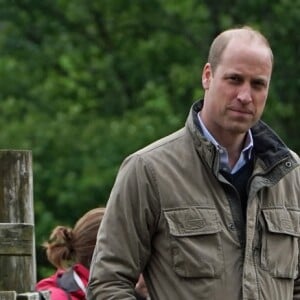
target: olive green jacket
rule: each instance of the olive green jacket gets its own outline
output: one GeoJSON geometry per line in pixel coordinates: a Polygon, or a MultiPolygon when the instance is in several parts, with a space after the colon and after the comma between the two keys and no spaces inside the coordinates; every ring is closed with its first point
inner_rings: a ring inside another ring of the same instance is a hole
{"type": "Polygon", "coordinates": [[[235,188],[219,173],[219,165],[218,153],[213,145],[203,137],[197,125],[196,116],[202,105],[199,101],[192,108],[184,128],[152,144],[128,157],[121,166],[109,199],[105,216],[100,228],[91,269],[88,296],[89,300],[134,299],[133,293],[134,285],[139,273],[143,271],[152,300],[277,300],[300,299],[300,288],[298,277],[300,222],[300,173],[298,157],[288,149],[269,127],[261,121],[251,129],[254,141],[254,170],[248,184],[247,220],[245,224],[240,223],[242,211],[237,204],[240,200],[235,188]]]}

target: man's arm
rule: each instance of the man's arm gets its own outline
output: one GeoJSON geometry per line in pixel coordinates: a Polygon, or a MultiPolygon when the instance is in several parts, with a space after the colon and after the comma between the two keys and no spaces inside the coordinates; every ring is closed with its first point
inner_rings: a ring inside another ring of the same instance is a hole
{"type": "Polygon", "coordinates": [[[296,300],[300,300],[300,278],[298,277],[294,282],[294,292],[293,299],[296,300]]]}
{"type": "Polygon", "coordinates": [[[153,204],[157,202],[154,183],[152,175],[143,159],[137,156],[133,156],[125,161],[121,167],[109,199],[105,214],[98,235],[90,272],[90,279],[88,289],[88,299],[123,299],[135,299],[134,294],[134,289],[140,273],[144,268],[150,255],[151,244],[151,240],[154,229],[155,220],[159,215],[159,211],[153,204]]]}

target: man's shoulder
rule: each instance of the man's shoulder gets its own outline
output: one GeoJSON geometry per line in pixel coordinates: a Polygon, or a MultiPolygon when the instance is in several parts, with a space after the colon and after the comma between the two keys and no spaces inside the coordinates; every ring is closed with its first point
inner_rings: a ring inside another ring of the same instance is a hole
{"type": "Polygon", "coordinates": [[[185,135],[185,128],[182,128],[168,135],[157,140],[133,153],[132,155],[145,156],[150,155],[154,152],[158,152],[163,151],[166,149],[175,147],[176,146],[180,143],[182,139],[185,135]]]}

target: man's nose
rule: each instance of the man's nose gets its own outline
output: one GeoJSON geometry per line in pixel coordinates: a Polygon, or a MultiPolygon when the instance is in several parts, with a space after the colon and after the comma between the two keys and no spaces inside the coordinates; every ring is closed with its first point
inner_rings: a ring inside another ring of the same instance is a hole
{"type": "Polygon", "coordinates": [[[252,101],[251,88],[248,84],[244,84],[240,89],[238,93],[237,97],[240,102],[244,104],[250,103],[252,101]]]}

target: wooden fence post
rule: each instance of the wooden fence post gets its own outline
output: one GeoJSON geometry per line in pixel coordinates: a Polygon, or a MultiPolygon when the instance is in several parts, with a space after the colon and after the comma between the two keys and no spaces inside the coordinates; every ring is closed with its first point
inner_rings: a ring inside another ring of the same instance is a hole
{"type": "Polygon", "coordinates": [[[33,191],[32,158],[31,151],[21,150],[0,150],[0,291],[14,291],[18,293],[22,293],[34,290],[36,279],[36,268],[34,222],[33,191]]]}

